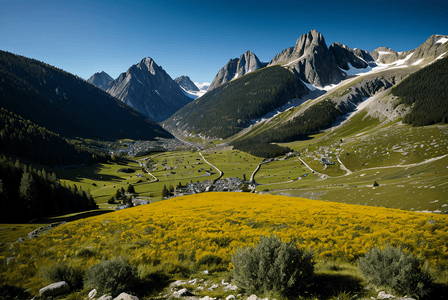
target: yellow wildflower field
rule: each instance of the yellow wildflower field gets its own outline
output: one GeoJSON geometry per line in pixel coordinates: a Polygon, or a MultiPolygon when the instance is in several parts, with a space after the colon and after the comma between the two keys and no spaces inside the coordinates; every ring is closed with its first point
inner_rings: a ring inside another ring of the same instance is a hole
{"type": "Polygon", "coordinates": [[[366,250],[374,246],[387,244],[404,247],[410,251],[427,259],[430,264],[446,264],[448,260],[448,219],[446,215],[428,214],[376,207],[370,207],[281,196],[244,193],[211,192],[181,197],[80,220],[61,226],[37,238],[13,244],[3,244],[0,249],[0,280],[15,285],[19,283],[22,287],[36,289],[44,283],[39,272],[42,267],[49,266],[61,261],[86,268],[102,260],[121,255],[128,256],[135,266],[147,265],[152,266],[169,263],[176,265],[186,261],[193,263],[204,262],[204,269],[211,260],[225,268],[229,267],[230,258],[237,248],[254,245],[259,242],[261,236],[276,235],[284,241],[297,243],[301,247],[314,249],[315,259],[325,259],[353,261],[365,254],[366,250]]]}

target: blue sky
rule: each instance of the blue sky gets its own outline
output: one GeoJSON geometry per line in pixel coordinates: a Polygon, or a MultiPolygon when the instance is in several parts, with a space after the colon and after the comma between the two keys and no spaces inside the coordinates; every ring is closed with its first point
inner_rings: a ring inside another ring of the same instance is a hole
{"type": "Polygon", "coordinates": [[[261,61],[268,62],[278,53],[288,47],[294,46],[299,37],[313,29],[322,33],[328,46],[336,42],[370,51],[380,46],[386,46],[398,51],[407,51],[417,47],[433,34],[448,34],[448,0],[411,1],[380,1],[282,1],[196,1],[133,1],[97,0],[55,1],[27,0],[0,1],[0,49],[42,61],[86,79],[96,72],[105,71],[114,78],[145,57],[151,57],[168,72],[172,78],[187,74],[195,82],[211,82],[218,71],[232,58],[238,57],[248,50],[254,52],[261,61]]]}

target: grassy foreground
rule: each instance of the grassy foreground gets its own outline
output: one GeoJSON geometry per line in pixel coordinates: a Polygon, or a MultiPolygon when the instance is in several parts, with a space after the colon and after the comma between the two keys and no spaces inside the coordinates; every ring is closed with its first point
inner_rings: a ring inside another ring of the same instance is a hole
{"type": "Polygon", "coordinates": [[[0,281],[36,292],[48,283],[41,276],[41,269],[63,262],[86,269],[102,260],[122,255],[129,257],[132,264],[138,267],[141,272],[169,272],[173,277],[188,278],[206,268],[211,273],[231,270],[230,258],[237,248],[254,245],[259,242],[261,236],[276,235],[286,242],[293,241],[300,247],[312,248],[318,261],[332,261],[353,262],[372,246],[388,244],[400,246],[426,259],[431,267],[446,268],[448,264],[448,217],[443,215],[418,213],[393,209],[369,207],[280,196],[217,192],[185,196],[75,221],[59,227],[35,239],[0,245],[0,281]]]}

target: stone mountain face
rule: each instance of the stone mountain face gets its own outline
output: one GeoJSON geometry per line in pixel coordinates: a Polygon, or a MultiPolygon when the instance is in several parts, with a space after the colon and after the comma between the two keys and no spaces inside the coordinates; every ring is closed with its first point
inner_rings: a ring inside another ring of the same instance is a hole
{"type": "Polygon", "coordinates": [[[196,91],[196,92],[200,91],[198,87],[192,82],[188,76],[182,76],[174,79],[175,82],[181,87],[187,91],[196,91]]]}
{"type": "Polygon", "coordinates": [[[183,92],[177,83],[159,66],[149,57],[144,59],[139,63],[130,67],[127,72],[123,73],[115,80],[111,82],[107,92],[135,109],[144,115],[156,121],[162,121],[169,117],[175,112],[191,101],[183,92]]]}
{"type": "Polygon", "coordinates": [[[397,52],[389,48],[385,47],[380,47],[369,53],[377,63],[389,64],[394,63],[401,65],[416,65],[429,63],[433,61],[438,58],[441,58],[448,50],[448,36],[438,35],[432,35],[421,45],[417,48],[409,51],[403,52],[397,52]]]}
{"type": "Polygon", "coordinates": [[[114,81],[112,80],[114,79],[105,72],[103,70],[102,72],[98,72],[91,76],[91,77],[86,81],[98,87],[105,91],[108,89],[110,82],[114,81]]]}
{"type": "Polygon", "coordinates": [[[408,64],[413,64],[423,60],[425,60],[425,62],[432,61],[437,58],[438,58],[442,55],[448,51],[448,36],[437,35],[433,35],[428,38],[425,42],[416,49],[405,53],[409,53],[413,52],[412,56],[407,60],[408,64]]]}
{"type": "Polygon", "coordinates": [[[250,51],[248,51],[239,57],[241,58],[231,59],[217,74],[207,90],[210,91],[216,88],[222,84],[242,76],[246,74],[257,70],[265,66],[265,64],[261,63],[255,54],[250,51]]]}
{"type": "Polygon", "coordinates": [[[404,59],[406,56],[406,52],[403,52],[399,53],[387,47],[380,47],[370,52],[371,57],[375,60],[375,62],[383,64],[387,64],[392,63],[400,59],[404,59]]]}
{"type": "Polygon", "coordinates": [[[323,36],[314,29],[307,34],[303,34],[298,40],[294,48],[288,48],[276,56],[269,64],[270,65],[280,64],[294,73],[301,79],[306,82],[318,87],[322,87],[339,81],[345,78],[345,74],[338,68],[336,60],[332,52],[327,47],[323,36]]]}
{"type": "MultiPolygon", "coordinates": [[[[365,68],[369,66],[368,62],[361,57],[358,57],[353,50],[346,46],[342,44],[338,43],[334,43],[328,48],[333,54],[336,60],[337,65],[342,69],[346,70],[350,70],[349,64],[358,69],[365,68]]],[[[363,53],[362,50],[359,50],[358,53],[363,53]]]]}

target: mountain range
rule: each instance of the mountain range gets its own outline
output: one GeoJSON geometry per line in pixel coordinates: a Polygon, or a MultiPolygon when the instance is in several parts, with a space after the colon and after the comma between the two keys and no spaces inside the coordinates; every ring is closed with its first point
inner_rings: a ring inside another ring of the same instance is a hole
{"type": "Polygon", "coordinates": [[[0,83],[0,103],[3,108],[53,132],[69,138],[81,137],[90,139],[113,140],[128,138],[135,139],[151,140],[157,137],[173,137],[170,133],[163,129],[156,123],[129,106],[102,90],[76,76],[36,60],[13,54],[8,52],[0,51],[0,75],[2,79],[0,83]]]}
{"type": "MultiPolygon", "coordinates": [[[[313,29],[309,33],[301,35],[294,46],[281,51],[268,63],[261,62],[255,54],[249,51],[230,61],[219,71],[205,94],[186,75],[173,80],[151,57],[144,58],[114,80],[104,72],[96,73],[86,81],[51,66],[2,51],[2,107],[54,132],[70,137],[98,138],[107,140],[121,138],[151,139],[156,136],[167,137],[172,136],[153,121],[161,122],[166,129],[182,136],[195,135],[212,138],[226,138],[233,137],[240,141],[245,136],[254,136],[252,132],[265,132],[265,137],[273,136],[270,132],[285,130],[285,126],[293,121],[308,122],[303,119],[306,111],[322,101],[327,104],[314,107],[315,112],[310,115],[318,115],[318,107],[329,112],[332,117],[324,122],[329,127],[337,117],[354,112],[366,99],[397,85],[406,77],[442,57],[447,51],[447,36],[434,35],[416,49],[400,53],[388,48],[380,47],[370,52],[356,48],[352,49],[340,43],[333,43],[328,48],[323,35],[313,29]],[[285,117],[273,119],[277,114],[285,117]],[[149,126],[150,130],[140,129],[149,126]]],[[[384,117],[393,118],[402,117],[412,110],[403,103],[394,102],[389,94],[385,97],[391,101],[370,103],[371,110],[384,117]]],[[[284,135],[283,139],[290,139],[315,130],[320,130],[321,126],[307,126],[308,130],[284,135]]]]}

